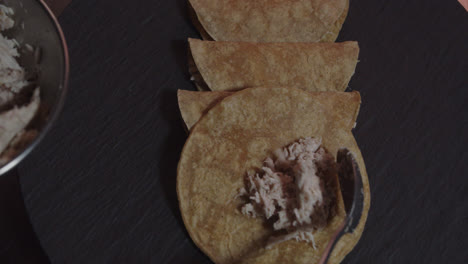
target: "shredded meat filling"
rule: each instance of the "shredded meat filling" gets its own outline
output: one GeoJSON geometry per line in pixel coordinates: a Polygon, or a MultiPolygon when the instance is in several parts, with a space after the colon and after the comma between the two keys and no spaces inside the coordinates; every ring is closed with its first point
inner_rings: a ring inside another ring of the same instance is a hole
{"type": "Polygon", "coordinates": [[[313,234],[316,230],[325,227],[329,220],[335,213],[336,182],[330,177],[330,173],[336,173],[336,164],[333,157],[321,145],[321,141],[313,138],[304,138],[274,152],[274,157],[265,159],[263,166],[258,172],[246,174],[246,188],[241,189],[240,195],[246,198],[247,202],[241,209],[243,214],[252,217],[261,217],[273,223],[273,229],[282,232],[281,236],[275,238],[271,243],[276,243],[286,240],[292,239],[314,243],[313,234]]]}
{"type": "Polygon", "coordinates": [[[5,164],[25,147],[25,144],[32,142],[38,131],[30,130],[29,125],[38,111],[40,104],[40,92],[34,81],[28,81],[25,69],[21,66],[17,60],[21,56],[18,51],[19,45],[15,39],[10,39],[3,35],[3,31],[8,30],[14,27],[15,23],[11,17],[14,13],[12,9],[0,4],[0,167],[5,164]]]}

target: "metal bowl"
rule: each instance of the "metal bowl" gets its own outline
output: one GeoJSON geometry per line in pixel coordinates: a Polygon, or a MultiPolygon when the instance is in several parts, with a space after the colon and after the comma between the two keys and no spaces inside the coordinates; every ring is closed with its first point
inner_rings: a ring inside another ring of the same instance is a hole
{"type": "Polygon", "coordinates": [[[39,132],[38,136],[18,154],[12,159],[0,168],[0,176],[16,166],[35,148],[44,137],[51,127],[57,118],[64,104],[67,89],[69,70],[69,61],[67,45],[61,28],[55,16],[42,0],[4,0],[3,4],[12,8],[15,12],[13,18],[15,21],[15,27],[4,34],[10,38],[15,38],[22,45],[28,44],[34,47],[38,47],[41,52],[41,56],[40,60],[32,66],[31,60],[20,60],[27,71],[33,69],[38,72],[38,85],[40,86],[41,100],[41,106],[48,110],[46,114],[42,117],[38,126],[39,132]]]}

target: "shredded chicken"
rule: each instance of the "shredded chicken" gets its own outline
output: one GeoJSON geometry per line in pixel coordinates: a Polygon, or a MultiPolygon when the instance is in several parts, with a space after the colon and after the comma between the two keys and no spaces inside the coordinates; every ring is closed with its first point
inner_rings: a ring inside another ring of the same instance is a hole
{"type": "Polygon", "coordinates": [[[16,24],[10,16],[13,15],[13,10],[3,5],[0,5],[0,31],[2,31],[0,35],[0,108],[4,111],[0,113],[0,166],[7,162],[9,157],[3,155],[10,145],[21,139],[19,135],[25,135],[24,131],[35,115],[38,110],[40,102],[39,88],[35,89],[29,102],[25,105],[16,105],[15,97],[29,84],[25,77],[25,70],[19,64],[17,60],[20,55],[17,49],[18,47],[16,40],[7,38],[3,35],[3,31],[7,30],[13,27],[16,24]]]}
{"type": "MultiPolygon", "coordinates": [[[[23,68],[18,63],[16,59],[19,55],[17,48],[18,44],[15,40],[11,40],[0,34],[0,106],[12,100],[17,93],[28,84],[25,78],[25,73],[23,68]]],[[[13,12],[10,8],[0,5],[0,30],[3,31],[9,29],[14,26],[14,21],[9,17],[13,12]]]]}
{"type": "Polygon", "coordinates": [[[240,189],[240,195],[247,196],[249,201],[241,209],[242,214],[252,217],[262,217],[274,220],[273,226],[274,230],[288,230],[288,235],[273,239],[272,244],[291,239],[310,242],[314,244],[313,233],[317,228],[312,222],[312,216],[316,207],[322,204],[323,196],[320,179],[317,175],[317,164],[329,158],[319,139],[305,138],[293,143],[286,147],[277,150],[274,154],[274,159],[269,157],[265,161],[260,171],[256,173],[248,173],[246,179],[246,189],[240,189]]]}
{"type": "Polygon", "coordinates": [[[7,147],[9,143],[15,136],[23,131],[29,123],[34,116],[37,111],[39,107],[40,100],[39,93],[39,88],[35,89],[31,102],[27,105],[22,107],[15,107],[14,109],[1,113],[0,114],[0,153],[2,153],[7,147]]]}
{"type": "Polygon", "coordinates": [[[0,5],[0,31],[3,31],[12,28],[14,25],[15,24],[13,19],[8,16],[13,15],[13,13],[14,13],[12,9],[3,5],[0,5]]]}

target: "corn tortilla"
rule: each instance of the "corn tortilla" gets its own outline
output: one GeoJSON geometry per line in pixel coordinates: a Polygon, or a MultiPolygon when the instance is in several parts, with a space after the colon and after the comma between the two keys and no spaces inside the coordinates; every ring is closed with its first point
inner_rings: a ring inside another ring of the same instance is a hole
{"type": "Polygon", "coordinates": [[[293,87],[311,91],[344,91],[354,73],[358,59],[359,50],[358,43],[354,41],[339,43],[263,43],[204,41],[193,39],[189,39],[190,48],[194,63],[190,63],[189,69],[198,86],[204,85],[214,91],[232,91],[251,87],[282,86],[293,87]]]}
{"type": "Polygon", "coordinates": [[[356,119],[360,103],[359,93],[321,92],[310,93],[294,88],[249,88],[235,93],[225,98],[209,110],[193,128],[183,150],[178,168],[177,187],[180,208],[185,226],[196,245],[216,263],[276,263],[281,260],[285,263],[317,263],[330,237],[342,220],[343,216],[334,218],[327,228],[316,234],[317,251],[311,245],[303,242],[287,241],[277,245],[267,251],[264,247],[266,239],[271,235],[272,231],[266,227],[261,219],[253,219],[241,215],[238,210],[241,202],[236,197],[239,188],[243,187],[243,178],[247,170],[258,166],[273,150],[286,145],[302,137],[322,137],[323,145],[335,156],[339,148],[346,147],[355,154],[362,173],[365,197],[364,211],[359,224],[354,233],[344,236],[337,244],[329,263],[339,263],[358,241],[362,233],[370,204],[369,186],[363,159],[351,132],[356,119]]]}
{"type": "Polygon", "coordinates": [[[191,76],[191,81],[193,81],[197,89],[197,90],[202,91],[210,91],[210,90],[199,71],[198,70],[196,65],[193,59],[190,48],[188,50],[187,64],[188,62],[188,69],[191,76]]]}
{"type": "Polygon", "coordinates": [[[321,42],[335,42],[346,19],[348,14],[349,8],[349,0],[347,0],[346,3],[345,9],[341,15],[338,19],[332,26],[330,30],[324,35],[320,41],[321,42]]]}
{"type": "Polygon", "coordinates": [[[349,0],[300,0],[296,1],[278,0],[247,0],[241,1],[219,0],[189,0],[189,6],[193,23],[204,39],[212,39],[218,41],[241,41],[264,42],[305,42],[334,41],[347,15],[349,0]]]}
{"type": "Polygon", "coordinates": [[[228,96],[232,94],[232,92],[206,92],[204,91],[198,92],[182,90],[178,90],[178,101],[180,112],[185,124],[187,129],[190,130],[195,123],[215,105],[223,99],[228,96]]]}

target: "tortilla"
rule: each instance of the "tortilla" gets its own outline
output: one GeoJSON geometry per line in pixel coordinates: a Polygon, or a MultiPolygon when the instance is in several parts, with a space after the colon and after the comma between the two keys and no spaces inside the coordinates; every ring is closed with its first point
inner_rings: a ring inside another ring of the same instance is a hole
{"type": "Polygon", "coordinates": [[[197,15],[195,11],[189,1],[188,6],[188,13],[189,17],[192,22],[193,26],[198,30],[202,39],[207,40],[213,40],[213,39],[206,31],[203,27],[198,19],[197,15]]]}
{"type": "Polygon", "coordinates": [[[335,42],[345,21],[346,20],[349,9],[349,0],[346,0],[346,4],[345,9],[341,15],[328,32],[322,38],[320,42],[335,42]]]}
{"type": "Polygon", "coordinates": [[[225,98],[208,111],[193,128],[182,152],[178,167],[177,190],[182,217],[189,234],[197,246],[216,263],[317,263],[331,236],[341,222],[342,217],[337,217],[332,220],[329,226],[315,235],[317,250],[311,245],[303,242],[287,241],[274,246],[268,250],[264,248],[265,242],[273,232],[264,225],[263,220],[250,218],[240,214],[238,209],[242,202],[236,198],[239,188],[243,187],[243,180],[247,170],[257,167],[273,150],[286,145],[302,137],[314,137],[321,138],[324,146],[335,156],[339,148],[345,147],[355,154],[362,174],[365,198],[363,214],[354,233],[343,236],[335,247],[329,263],[339,263],[351,250],[360,238],[365,224],[370,203],[369,185],[363,159],[351,131],[354,125],[360,105],[360,93],[320,92],[307,92],[292,88],[248,88],[225,98]]]}
{"type": "Polygon", "coordinates": [[[234,94],[234,92],[229,92],[221,91],[213,92],[203,91],[199,92],[183,90],[178,90],[177,94],[178,98],[179,109],[187,130],[191,130],[191,129],[200,119],[204,115],[213,107],[223,99],[228,96],[234,94]]]}
{"type": "Polygon", "coordinates": [[[178,90],[177,94],[179,107],[181,114],[187,129],[190,130],[194,124],[216,104],[226,97],[232,94],[232,92],[197,92],[182,90],[178,90]]]}
{"type": "Polygon", "coordinates": [[[190,48],[188,50],[188,55],[187,60],[189,73],[191,74],[191,81],[193,81],[198,91],[210,91],[209,87],[207,85],[204,81],[203,78],[198,70],[196,65],[193,59],[190,48]]]}
{"type": "Polygon", "coordinates": [[[218,41],[241,41],[264,42],[308,42],[329,41],[333,42],[336,38],[348,13],[349,0],[300,0],[296,1],[278,0],[246,0],[242,1],[216,0],[189,0],[189,11],[194,25],[204,39],[212,39],[218,41]]]}
{"type": "Polygon", "coordinates": [[[359,49],[357,42],[352,41],[340,43],[262,43],[203,41],[195,39],[189,39],[190,49],[195,63],[189,68],[198,86],[204,86],[204,82],[212,91],[230,91],[253,87],[268,86],[282,86],[293,87],[311,91],[344,91],[354,73],[358,59],[359,49]]]}

